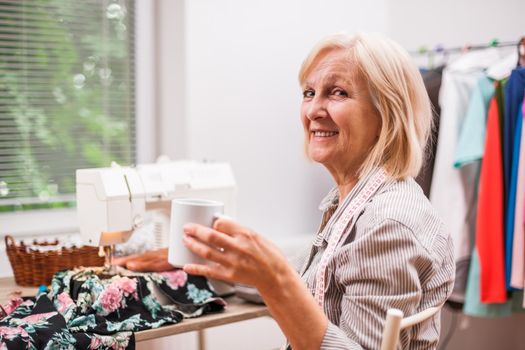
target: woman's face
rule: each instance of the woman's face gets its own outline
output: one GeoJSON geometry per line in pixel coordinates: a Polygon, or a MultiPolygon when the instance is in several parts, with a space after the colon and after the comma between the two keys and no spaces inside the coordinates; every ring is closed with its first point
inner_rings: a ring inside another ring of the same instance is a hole
{"type": "Polygon", "coordinates": [[[311,159],[322,164],[332,172],[355,175],[379,136],[381,121],[380,117],[373,105],[366,81],[361,77],[356,66],[350,61],[347,54],[341,50],[329,52],[317,59],[302,85],[303,95],[303,101],[301,107],[301,117],[305,132],[307,153],[311,159]]]}

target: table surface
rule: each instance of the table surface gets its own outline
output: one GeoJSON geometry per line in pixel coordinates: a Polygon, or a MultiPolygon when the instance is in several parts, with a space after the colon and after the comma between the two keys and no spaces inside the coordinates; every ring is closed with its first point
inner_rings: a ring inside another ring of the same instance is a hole
{"type": "MultiPolygon", "coordinates": [[[[228,304],[223,312],[211,314],[191,319],[185,319],[179,324],[164,326],[156,329],[152,329],[141,331],[135,333],[135,340],[138,342],[187,332],[203,330],[203,329],[264,316],[270,316],[266,306],[247,302],[237,297],[230,297],[225,299],[228,304]]],[[[0,303],[4,304],[8,299],[11,292],[20,291],[23,296],[34,296],[38,289],[34,287],[21,287],[16,285],[13,278],[0,278],[0,303]]]]}

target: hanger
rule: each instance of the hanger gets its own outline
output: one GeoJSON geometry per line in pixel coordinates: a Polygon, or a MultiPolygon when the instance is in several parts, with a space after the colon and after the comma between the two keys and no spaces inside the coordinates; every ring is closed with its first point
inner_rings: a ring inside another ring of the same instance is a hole
{"type": "Polygon", "coordinates": [[[434,49],[434,52],[441,55],[441,62],[438,64],[441,66],[447,63],[448,59],[448,52],[442,44],[437,44],[434,49]]]}
{"type": "Polygon", "coordinates": [[[428,61],[427,62],[427,67],[428,69],[432,69],[433,67],[433,52],[430,50],[425,46],[421,46],[417,51],[418,54],[421,55],[425,55],[426,53],[428,61]]]}
{"type": "Polygon", "coordinates": [[[437,54],[442,54],[445,59],[447,57],[447,53],[443,45],[441,44],[437,44],[434,49],[429,50],[426,46],[422,46],[418,49],[418,53],[421,54],[427,54],[428,62],[428,67],[429,69],[433,69],[435,64],[435,59],[437,54]]]}
{"type": "Polygon", "coordinates": [[[497,47],[501,44],[500,43],[499,39],[495,38],[491,40],[488,45],[490,47],[497,47]]]}

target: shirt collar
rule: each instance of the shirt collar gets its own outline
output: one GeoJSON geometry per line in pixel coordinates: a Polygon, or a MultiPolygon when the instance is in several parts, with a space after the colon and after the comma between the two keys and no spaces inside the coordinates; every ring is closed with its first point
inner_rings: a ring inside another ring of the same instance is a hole
{"type": "Polygon", "coordinates": [[[324,212],[334,205],[338,205],[339,201],[339,192],[337,186],[331,189],[325,197],[324,197],[319,205],[319,210],[324,212]]]}
{"type": "Polygon", "coordinates": [[[343,200],[340,206],[339,204],[339,192],[337,186],[331,189],[328,194],[324,197],[319,206],[319,208],[323,213],[334,206],[339,206],[332,215],[331,217],[324,227],[322,231],[317,234],[313,244],[317,246],[322,246],[323,241],[328,242],[333,221],[340,216],[340,214],[361,191],[372,177],[379,171],[379,168],[375,168],[365,175],[366,176],[361,177],[357,183],[350,192],[343,200]]]}

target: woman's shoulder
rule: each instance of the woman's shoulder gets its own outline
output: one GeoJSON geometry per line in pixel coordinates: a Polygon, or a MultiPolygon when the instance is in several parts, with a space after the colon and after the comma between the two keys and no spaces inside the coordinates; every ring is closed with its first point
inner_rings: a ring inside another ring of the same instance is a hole
{"type": "Polygon", "coordinates": [[[412,177],[387,183],[376,193],[365,207],[363,212],[356,225],[366,230],[385,223],[385,221],[394,221],[413,233],[414,238],[427,249],[431,249],[437,237],[448,241],[448,233],[445,228],[443,222],[424,194],[422,190],[412,177]]]}

